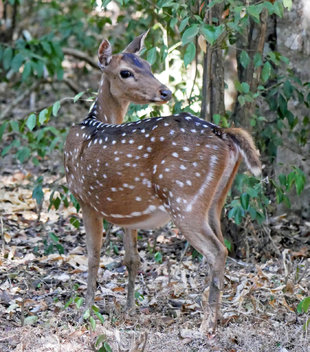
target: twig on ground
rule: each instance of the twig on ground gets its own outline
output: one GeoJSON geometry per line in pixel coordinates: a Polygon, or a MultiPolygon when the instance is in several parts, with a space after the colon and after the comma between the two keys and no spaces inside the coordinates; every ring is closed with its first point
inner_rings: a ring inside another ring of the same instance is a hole
{"type": "Polygon", "coordinates": [[[1,215],[0,220],[1,226],[1,230],[2,246],[2,250],[4,256],[5,253],[5,246],[4,231],[3,222],[3,218],[1,215]]]}

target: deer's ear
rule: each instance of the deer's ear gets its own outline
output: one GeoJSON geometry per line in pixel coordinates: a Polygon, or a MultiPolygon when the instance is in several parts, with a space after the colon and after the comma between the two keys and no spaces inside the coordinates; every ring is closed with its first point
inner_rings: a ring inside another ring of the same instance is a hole
{"type": "Polygon", "coordinates": [[[103,70],[110,62],[112,57],[112,49],[111,45],[108,40],[103,40],[100,45],[98,51],[98,62],[99,68],[103,70]]]}
{"type": "Polygon", "coordinates": [[[144,46],[144,41],[149,31],[149,30],[135,38],[126,48],[123,52],[126,53],[131,53],[139,55],[142,50],[144,46]]]}

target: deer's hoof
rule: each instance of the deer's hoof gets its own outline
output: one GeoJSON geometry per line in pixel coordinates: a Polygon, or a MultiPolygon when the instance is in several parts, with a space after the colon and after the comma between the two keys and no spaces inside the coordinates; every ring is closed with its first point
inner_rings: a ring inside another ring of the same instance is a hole
{"type": "Polygon", "coordinates": [[[200,328],[200,332],[205,335],[209,338],[212,338],[215,334],[217,326],[217,316],[216,312],[209,307],[207,307],[204,314],[200,328]]]}

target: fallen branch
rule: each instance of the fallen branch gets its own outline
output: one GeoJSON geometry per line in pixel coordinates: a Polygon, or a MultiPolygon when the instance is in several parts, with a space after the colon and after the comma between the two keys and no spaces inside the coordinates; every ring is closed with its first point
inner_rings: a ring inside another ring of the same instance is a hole
{"type": "Polygon", "coordinates": [[[79,59],[80,60],[82,60],[86,62],[93,67],[99,70],[98,64],[93,59],[89,57],[89,55],[79,50],[70,48],[62,48],[64,54],[67,55],[72,56],[79,59]]]}

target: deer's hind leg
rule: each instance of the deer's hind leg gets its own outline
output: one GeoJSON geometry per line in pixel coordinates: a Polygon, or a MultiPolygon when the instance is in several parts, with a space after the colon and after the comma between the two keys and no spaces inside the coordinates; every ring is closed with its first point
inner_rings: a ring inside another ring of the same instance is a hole
{"type": "Polygon", "coordinates": [[[180,204],[176,204],[173,200],[169,201],[172,217],[176,225],[194,248],[204,255],[211,268],[208,296],[208,303],[204,311],[204,316],[201,328],[203,332],[211,332],[215,331],[217,323],[221,292],[224,285],[224,274],[225,264],[228,252],[224,244],[224,240],[221,230],[220,217],[222,208],[224,204],[226,196],[236,173],[240,162],[236,157],[230,159],[226,158],[223,161],[225,168],[218,167],[216,176],[214,176],[208,187],[200,188],[199,193],[199,197],[194,196],[186,201],[194,200],[194,203],[190,203],[190,208],[188,205],[180,208],[180,204]],[[200,191],[204,188],[204,192],[200,191]]]}
{"type": "Polygon", "coordinates": [[[221,213],[226,200],[227,195],[231,187],[240,164],[241,160],[240,157],[238,160],[232,159],[226,167],[220,180],[217,190],[212,199],[211,205],[209,209],[208,215],[209,219],[209,223],[214,232],[221,242],[224,243],[224,239],[221,228],[221,213]]]}
{"type": "Polygon", "coordinates": [[[209,225],[207,216],[194,216],[191,214],[181,220],[174,220],[177,226],[185,237],[195,249],[196,249],[203,255],[204,255],[211,268],[211,275],[209,289],[208,303],[204,310],[204,315],[201,327],[201,330],[206,333],[215,331],[217,323],[220,298],[220,293],[223,288],[224,268],[227,255],[227,249],[209,225]]]}

